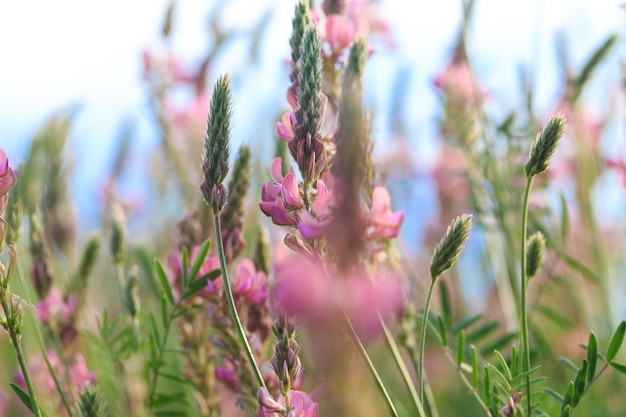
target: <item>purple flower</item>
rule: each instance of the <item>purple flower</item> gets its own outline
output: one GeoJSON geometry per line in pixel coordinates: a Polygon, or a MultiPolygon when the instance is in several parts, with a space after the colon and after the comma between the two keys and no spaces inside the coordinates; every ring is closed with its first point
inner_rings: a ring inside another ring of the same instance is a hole
{"type": "Polygon", "coordinates": [[[254,304],[259,305],[263,303],[267,297],[266,292],[266,275],[262,271],[257,272],[252,261],[246,258],[241,260],[236,271],[236,282],[233,289],[234,294],[238,296],[243,297],[250,302],[254,304]]]}
{"type": "Polygon", "coordinates": [[[0,147],[0,215],[2,214],[5,208],[7,201],[7,194],[14,185],[16,181],[16,177],[15,173],[11,168],[9,164],[9,160],[4,150],[0,147]]]}
{"type": "Polygon", "coordinates": [[[257,410],[259,417],[275,417],[284,416],[287,411],[287,417],[318,417],[318,404],[312,400],[310,396],[306,393],[301,391],[291,390],[288,393],[290,405],[290,409],[286,411],[285,404],[285,400],[282,395],[275,401],[266,389],[263,387],[259,389],[258,396],[259,406],[257,410]]]}
{"type": "Polygon", "coordinates": [[[52,288],[49,292],[45,299],[42,300],[37,303],[37,312],[40,319],[43,323],[60,327],[68,322],[72,317],[78,305],[78,298],[73,294],[65,298],[58,288],[52,288]]]}

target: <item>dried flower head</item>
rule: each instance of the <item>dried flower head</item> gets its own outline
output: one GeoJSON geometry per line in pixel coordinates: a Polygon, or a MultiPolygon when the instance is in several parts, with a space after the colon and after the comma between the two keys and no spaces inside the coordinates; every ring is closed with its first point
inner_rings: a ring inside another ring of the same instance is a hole
{"type": "Polygon", "coordinates": [[[435,280],[454,265],[463,249],[468,238],[472,223],[472,216],[465,214],[458,217],[449,225],[445,234],[436,247],[430,265],[430,274],[433,281],[435,280]]]}
{"type": "Polygon", "coordinates": [[[531,178],[546,171],[549,165],[550,160],[555,151],[560,139],[564,133],[565,117],[560,113],[548,120],[541,131],[537,136],[531,147],[529,158],[525,168],[527,178],[531,178]]]}

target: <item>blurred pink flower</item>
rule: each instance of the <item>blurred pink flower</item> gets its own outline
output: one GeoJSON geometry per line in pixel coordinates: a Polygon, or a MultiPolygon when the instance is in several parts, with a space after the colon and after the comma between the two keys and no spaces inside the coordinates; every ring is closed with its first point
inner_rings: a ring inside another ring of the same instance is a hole
{"type": "Polygon", "coordinates": [[[393,238],[397,237],[404,219],[405,215],[404,211],[391,212],[391,201],[389,193],[386,188],[379,186],[373,189],[372,206],[367,217],[368,226],[367,231],[368,237],[374,239],[380,238],[385,239],[393,238]]]}
{"type": "Polygon", "coordinates": [[[300,256],[293,256],[274,267],[275,283],[272,289],[272,299],[281,310],[302,319],[316,326],[332,325],[343,308],[349,316],[358,332],[365,337],[370,338],[379,334],[378,313],[387,318],[396,315],[403,308],[403,296],[398,278],[389,270],[382,267],[370,274],[364,268],[358,268],[345,274],[334,270],[329,270],[319,262],[300,256]]]}
{"type": "Polygon", "coordinates": [[[327,17],[325,24],[324,38],[329,44],[333,53],[339,53],[351,44],[355,36],[355,30],[351,22],[348,21],[344,16],[338,15],[331,15],[327,17]]]}
{"type": "Polygon", "coordinates": [[[487,97],[487,93],[482,90],[476,91],[471,68],[465,59],[455,58],[435,77],[434,84],[441,92],[447,94],[453,106],[463,106],[469,103],[470,104],[475,102],[476,98],[483,99],[487,97]]]}
{"type": "Polygon", "coordinates": [[[286,411],[286,402],[282,395],[275,401],[265,387],[259,388],[258,396],[259,406],[257,410],[259,417],[278,417],[282,416],[293,417],[318,417],[318,404],[305,392],[293,390],[289,390],[288,395],[289,397],[290,409],[286,411]]]}
{"type": "Polygon", "coordinates": [[[60,327],[61,326],[71,319],[78,305],[78,298],[73,294],[66,298],[63,295],[57,287],[51,289],[45,299],[38,302],[36,306],[38,315],[40,319],[43,323],[60,327]]]}
{"type": "Polygon", "coordinates": [[[15,173],[10,166],[8,157],[5,151],[0,147],[0,216],[4,211],[8,198],[7,194],[14,185],[16,181],[16,177],[15,173]]]}
{"type": "Polygon", "coordinates": [[[250,302],[254,304],[259,305],[263,303],[267,297],[266,292],[266,277],[264,272],[257,272],[252,261],[250,259],[244,258],[239,263],[236,270],[236,282],[233,289],[234,294],[238,296],[243,297],[250,302]]]}
{"type": "Polygon", "coordinates": [[[374,4],[369,0],[350,0],[347,12],[347,16],[354,26],[356,35],[363,38],[368,38],[371,36],[380,36],[388,48],[394,48],[396,43],[390,26],[387,21],[380,17],[380,13],[374,8],[374,4]]]}
{"type": "Polygon", "coordinates": [[[166,115],[174,131],[185,138],[202,137],[202,133],[205,131],[210,102],[210,97],[206,93],[198,92],[187,106],[175,107],[168,103],[165,109],[166,115]]]}
{"type": "MultiPolygon", "coordinates": [[[[96,375],[87,368],[85,360],[81,352],[76,352],[72,358],[68,362],[69,369],[66,372],[63,364],[54,351],[47,351],[46,356],[57,378],[60,378],[62,386],[66,385],[65,376],[69,375],[72,387],[81,390],[86,383],[95,383],[96,379],[96,375]]],[[[50,374],[48,367],[42,355],[38,354],[30,358],[27,366],[32,379],[41,389],[45,389],[50,393],[56,393],[56,385],[53,378],[50,374]]],[[[25,390],[26,386],[23,374],[19,371],[14,374],[14,382],[25,390]]]]}
{"type": "Polygon", "coordinates": [[[227,360],[223,367],[215,366],[215,375],[216,379],[224,384],[231,390],[234,392],[239,392],[240,386],[238,379],[233,366],[231,362],[227,360]]]}
{"type": "Polygon", "coordinates": [[[624,160],[612,159],[607,159],[605,163],[607,167],[613,169],[617,171],[621,179],[622,185],[622,187],[626,188],[626,164],[622,161],[624,160]]]}

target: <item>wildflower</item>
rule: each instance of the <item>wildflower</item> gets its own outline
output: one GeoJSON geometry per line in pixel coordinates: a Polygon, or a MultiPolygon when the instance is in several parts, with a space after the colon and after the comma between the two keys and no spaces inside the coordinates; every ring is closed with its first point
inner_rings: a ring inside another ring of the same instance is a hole
{"type": "Polygon", "coordinates": [[[238,380],[238,377],[234,369],[234,367],[231,361],[226,360],[223,367],[217,366],[215,368],[215,376],[217,380],[221,382],[227,387],[234,392],[240,392],[240,384],[238,380]]]}
{"type": "Polygon", "coordinates": [[[351,44],[355,36],[355,30],[353,25],[344,16],[338,15],[331,15],[327,17],[324,28],[324,38],[329,44],[333,53],[339,53],[351,44]]]}
{"type": "Polygon", "coordinates": [[[374,188],[371,207],[367,217],[367,232],[370,239],[385,239],[394,238],[399,235],[400,228],[403,222],[405,215],[403,211],[391,212],[391,202],[389,192],[383,187],[379,186],[374,188]]]}
{"type": "Polygon", "coordinates": [[[7,202],[8,198],[7,194],[11,188],[15,185],[16,179],[16,175],[10,166],[8,158],[5,151],[0,147],[0,215],[3,213],[7,202]]]}
{"type": "Polygon", "coordinates": [[[281,416],[294,417],[318,417],[318,404],[312,400],[310,396],[305,392],[294,390],[289,390],[287,394],[289,397],[290,409],[286,410],[286,403],[283,395],[279,396],[278,400],[274,400],[266,389],[263,387],[258,391],[259,408],[257,410],[259,417],[277,417],[281,416]]]}
{"type": "Polygon", "coordinates": [[[286,113],[282,116],[281,121],[277,123],[276,127],[277,135],[281,140],[288,142],[294,138],[295,134],[293,128],[296,122],[295,115],[293,111],[292,112],[286,113]]]}
{"type": "Polygon", "coordinates": [[[238,265],[236,271],[236,282],[233,289],[234,295],[243,297],[251,303],[258,305],[264,302],[266,298],[266,277],[264,272],[257,272],[252,261],[249,259],[243,259],[238,265]]]}
{"type": "Polygon", "coordinates": [[[55,287],[50,289],[46,298],[38,302],[36,306],[38,316],[43,323],[54,327],[61,327],[69,321],[71,320],[78,306],[78,298],[73,294],[67,297],[64,297],[60,290],[55,287]]]}
{"type": "Polygon", "coordinates": [[[284,178],[282,174],[282,158],[278,157],[271,163],[270,174],[272,181],[262,184],[262,191],[261,195],[262,201],[259,205],[261,209],[266,216],[271,217],[273,222],[278,225],[289,225],[294,226],[298,223],[296,216],[292,214],[294,210],[302,207],[303,203],[299,193],[297,179],[292,169],[284,178]]]}

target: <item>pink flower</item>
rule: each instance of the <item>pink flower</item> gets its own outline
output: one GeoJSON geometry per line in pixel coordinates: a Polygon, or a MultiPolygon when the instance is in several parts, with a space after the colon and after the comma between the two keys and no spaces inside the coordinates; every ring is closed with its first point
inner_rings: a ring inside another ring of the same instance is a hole
{"type": "Polygon", "coordinates": [[[451,103],[456,106],[463,106],[469,103],[473,103],[477,98],[487,98],[487,93],[481,90],[476,91],[470,66],[466,60],[462,59],[453,59],[436,77],[433,84],[442,92],[449,95],[451,103]]]}
{"type": "Polygon", "coordinates": [[[381,238],[386,239],[397,237],[404,219],[405,213],[401,211],[393,213],[391,210],[391,205],[390,196],[386,188],[379,186],[374,188],[373,192],[372,205],[367,220],[368,224],[367,233],[370,238],[375,239],[381,238]]]}
{"type": "Polygon", "coordinates": [[[15,185],[16,180],[16,176],[14,171],[10,168],[9,160],[5,151],[0,147],[0,216],[4,211],[8,198],[7,194],[11,188],[15,185]]]}
{"type": "Polygon", "coordinates": [[[259,405],[257,410],[259,417],[275,417],[284,416],[287,411],[287,417],[318,417],[318,406],[307,393],[301,391],[291,390],[286,394],[289,395],[290,409],[286,411],[286,403],[283,395],[279,396],[278,400],[274,400],[265,387],[259,389],[258,395],[259,405]]]}
{"type": "Polygon", "coordinates": [[[277,306],[288,314],[293,315],[317,326],[331,325],[336,322],[337,314],[341,314],[342,308],[348,314],[358,332],[369,339],[379,334],[378,313],[387,318],[395,315],[403,308],[403,296],[398,278],[387,269],[381,268],[371,273],[362,268],[358,268],[347,273],[342,273],[303,256],[295,256],[275,265],[275,283],[272,289],[272,297],[277,306]]]}
{"type": "Polygon", "coordinates": [[[262,184],[261,202],[259,206],[261,210],[266,216],[271,217],[273,222],[278,225],[293,226],[297,225],[297,218],[293,213],[303,206],[303,202],[300,195],[299,186],[296,176],[292,169],[284,178],[282,174],[282,158],[276,157],[272,163],[270,170],[270,174],[272,181],[262,184]]]}
{"type": "Polygon", "coordinates": [[[338,15],[331,15],[327,17],[325,24],[325,39],[329,44],[333,52],[340,52],[351,44],[355,35],[355,30],[353,26],[344,16],[338,15]]]}
{"type": "MultiPolygon", "coordinates": [[[[61,379],[61,386],[70,383],[80,391],[86,383],[94,383],[96,380],[96,375],[87,368],[85,360],[83,356],[80,352],[76,352],[68,362],[69,370],[65,371],[64,366],[54,351],[47,351],[46,356],[51,366],[57,377],[61,379]],[[70,382],[65,379],[66,375],[70,377],[70,382]]],[[[27,366],[33,380],[40,387],[50,392],[56,392],[56,385],[50,373],[47,364],[40,353],[30,359],[27,366]]],[[[15,372],[14,377],[15,383],[24,389],[27,389],[22,372],[15,372]]]]}
{"type": "Polygon", "coordinates": [[[236,269],[236,282],[233,289],[234,294],[243,297],[250,302],[254,304],[259,305],[263,303],[267,297],[266,292],[266,277],[264,272],[257,272],[252,261],[246,258],[241,260],[236,269]]]}
{"type": "Polygon", "coordinates": [[[227,361],[224,367],[215,366],[215,375],[217,380],[225,384],[228,388],[234,392],[239,392],[240,386],[238,379],[233,366],[231,362],[227,361]]]}
{"type": "Polygon", "coordinates": [[[207,115],[209,111],[210,98],[206,93],[200,92],[185,106],[175,107],[168,104],[165,109],[168,118],[173,129],[179,134],[186,138],[193,138],[205,131],[206,125],[207,115]]]}
{"type": "Polygon", "coordinates": [[[38,302],[36,307],[40,319],[43,323],[61,327],[64,324],[70,320],[78,306],[78,298],[73,294],[64,299],[64,298],[61,292],[58,288],[52,288],[49,292],[45,299],[38,302]]]}
{"type": "Polygon", "coordinates": [[[295,115],[293,111],[292,112],[286,113],[282,116],[281,121],[277,123],[276,128],[279,139],[283,140],[288,142],[296,136],[294,132],[293,127],[296,123],[295,115]]]}
{"type": "Polygon", "coordinates": [[[303,238],[308,239],[318,238],[325,235],[328,225],[332,222],[331,213],[331,207],[335,201],[333,195],[329,190],[324,180],[334,183],[331,173],[325,173],[322,179],[317,181],[317,193],[316,198],[311,207],[312,214],[306,211],[302,211],[299,216],[298,229],[303,238]]]}

